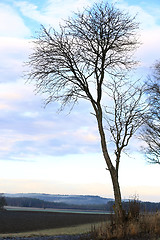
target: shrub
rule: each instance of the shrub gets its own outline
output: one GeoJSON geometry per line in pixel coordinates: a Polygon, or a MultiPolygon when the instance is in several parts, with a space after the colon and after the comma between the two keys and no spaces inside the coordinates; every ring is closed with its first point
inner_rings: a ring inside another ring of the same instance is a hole
{"type": "Polygon", "coordinates": [[[128,211],[127,216],[128,220],[138,220],[140,215],[140,202],[137,196],[136,197],[135,195],[133,199],[129,201],[128,207],[128,211]]]}
{"type": "Polygon", "coordinates": [[[152,214],[148,213],[144,214],[140,214],[138,220],[134,218],[133,218],[128,221],[126,221],[122,224],[117,225],[111,221],[105,222],[107,223],[103,223],[97,228],[92,227],[91,235],[91,239],[96,240],[100,240],[121,239],[128,239],[136,237],[140,237],[138,238],[142,240],[145,235],[146,239],[151,239],[152,236],[155,240],[156,239],[160,236],[160,213],[156,213],[152,214]]]}

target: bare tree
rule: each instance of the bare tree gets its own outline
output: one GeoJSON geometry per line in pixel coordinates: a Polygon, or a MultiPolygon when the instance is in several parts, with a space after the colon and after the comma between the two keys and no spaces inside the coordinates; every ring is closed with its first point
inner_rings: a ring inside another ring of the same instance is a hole
{"type": "MultiPolygon", "coordinates": [[[[111,79],[113,80],[106,85],[108,89],[107,93],[112,100],[110,106],[105,106],[104,118],[105,118],[108,128],[108,130],[111,136],[111,140],[114,144],[113,150],[114,154],[114,159],[111,161],[116,163],[114,165],[114,170],[109,170],[111,175],[115,196],[115,203],[119,201],[119,205],[121,204],[120,195],[120,186],[118,186],[118,180],[119,167],[122,153],[128,145],[130,140],[139,128],[143,125],[144,121],[143,117],[146,110],[146,105],[143,101],[144,90],[144,86],[140,85],[139,81],[131,82],[125,78],[121,79],[111,79]]],[[[109,138],[109,133],[108,136],[109,138]]]]}
{"type": "Polygon", "coordinates": [[[126,79],[119,79],[121,80],[114,79],[111,83],[109,82],[107,87],[108,89],[107,95],[108,94],[112,100],[112,106],[106,108],[105,110],[106,114],[105,119],[109,127],[109,131],[111,134],[111,139],[115,146],[115,158],[117,173],[118,175],[118,171],[122,150],[128,146],[130,140],[138,129],[143,125],[144,121],[143,117],[146,109],[146,104],[142,101],[142,97],[144,94],[144,86],[139,84],[139,81],[133,82],[126,81],[126,79]]]}
{"type": "Polygon", "coordinates": [[[37,92],[44,93],[46,97],[45,100],[47,104],[53,101],[60,101],[62,108],[67,104],[75,104],[81,98],[88,100],[93,108],[93,113],[97,121],[98,130],[101,141],[102,152],[108,169],[110,173],[113,185],[115,200],[115,211],[117,218],[122,219],[123,215],[121,200],[121,193],[118,178],[118,172],[121,153],[124,148],[128,145],[130,139],[141,123],[138,121],[138,106],[142,93],[138,90],[138,97],[137,99],[134,84],[127,89],[124,85],[127,81],[124,76],[137,63],[132,59],[133,51],[136,50],[139,44],[136,33],[139,26],[134,17],[130,17],[129,14],[119,10],[113,5],[101,2],[100,4],[94,4],[93,7],[85,9],[83,13],[77,12],[73,18],[69,18],[58,32],[53,28],[47,29],[42,26],[41,31],[35,42],[35,46],[28,63],[30,70],[27,75],[30,81],[35,81],[35,85],[37,92]],[[105,123],[109,125],[110,131],[116,146],[115,155],[116,153],[116,165],[109,155],[107,142],[108,134],[105,130],[105,123]],[[107,116],[107,107],[111,106],[106,94],[111,91],[115,106],[113,114],[114,119],[107,116]],[[119,92],[122,88],[122,84],[126,93],[119,92]]]}
{"type": "Polygon", "coordinates": [[[147,82],[146,83],[146,88],[145,90],[147,94],[147,98],[149,106],[149,110],[145,116],[145,126],[141,134],[142,139],[145,141],[146,145],[147,145],[145,149],[144,149],[148,160],[152,163],[159,163],[160,165],[160,62],[156,62],[154,66],[152,76],[149,77],[147,82]]]}

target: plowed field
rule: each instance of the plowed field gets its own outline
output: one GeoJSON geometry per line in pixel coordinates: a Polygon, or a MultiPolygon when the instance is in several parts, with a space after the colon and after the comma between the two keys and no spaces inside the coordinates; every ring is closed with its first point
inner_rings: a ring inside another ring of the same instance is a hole
{"type": "Polygon", "coordinates": [[[42,212],[22,211],[4,211],[0,212],[0,233],[14,233],[31,231],[55,228],[59,228],[73,226],[88,223],[92,223],[99,222],[103,221],[109,217],[109,215],[98,214],[94,214],[72,213],[60,213],[42,212]]]}

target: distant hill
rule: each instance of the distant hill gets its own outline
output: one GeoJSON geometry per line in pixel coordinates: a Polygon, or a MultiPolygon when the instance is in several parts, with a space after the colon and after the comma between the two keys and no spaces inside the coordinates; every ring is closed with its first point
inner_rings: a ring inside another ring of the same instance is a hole
{"type": "MultiPolygon", "coordinates": [[[[98,196],[84,195],[61,195],[51,194],[23,193],[19,193],[17,194],[4,194],[6,201],[8,206],[29,207],[47,208],[60,209],[69,209],[90,210],[98,210],[109,211],[113,211],[113,208],[114,200],[110,198],[103,198],[98,196]]],[[[160,210],[160,201],[159,203],[151,202],[144,202],[140,201],[140,205],[141,211],[143,211],[154,212],[160,210]]],[[[129,202],[130,201],[126,200],[122,202],[124,209],[128,210],[129,203],[129,202]]]]}
{"type": "Polygon", "coordinates": [[[99,196],[83,195],[64,195],[50,194],[32,193],[19,193],[15,194],[5,194],[4,193],[5,197],[16,198],[32,198],[41,200],[49,202],[60,203],[64,203],[70,205],[103,205],[110,201],[113,201],[113,199],[109,198],[103,198],[99,196]]]}

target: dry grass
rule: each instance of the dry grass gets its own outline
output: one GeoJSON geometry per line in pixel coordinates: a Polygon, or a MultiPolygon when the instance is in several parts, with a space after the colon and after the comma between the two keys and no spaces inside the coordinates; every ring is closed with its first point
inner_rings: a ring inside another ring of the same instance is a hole
{"type": "Polygon", "coordinates": [[[120,225],[116,225],[113,221],[105,223],[102,223],[98,228],[96,227],[95,226],[92,230],[92,238],[95,240],[99,240],[120,239],[128,239],[132,238],[133,239],[139,237],[139,239],[143,239],[144,235],[148,237],[145,239],[156,239],[160,238],[160,213],[157,213],[153,214],[147,214],[141,215],[140,214],[139,219],[134,220],[136,219],[129,220],[120,225]]]}

